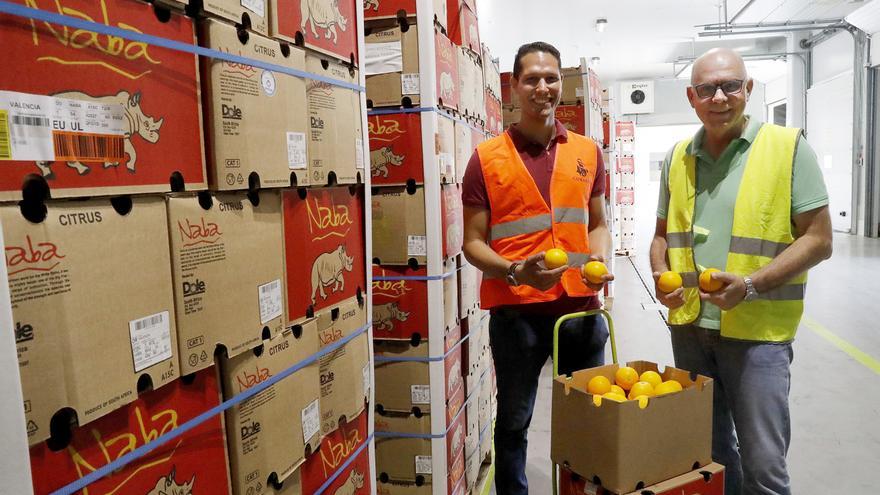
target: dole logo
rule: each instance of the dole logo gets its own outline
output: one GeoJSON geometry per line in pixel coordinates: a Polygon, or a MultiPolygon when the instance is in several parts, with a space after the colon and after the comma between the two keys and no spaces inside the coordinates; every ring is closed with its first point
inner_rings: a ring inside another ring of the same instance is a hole
{"type": "MultiPolygon", "coordinates": [[[[47,31],[65,50],[65,58],[78,53],[85,58],[73,60],[56,56],[43,56],[36,59],[40,62],[52,62],[61,65],[95,66],[104,68],[133,80],[139,79],[152,71],[148,70],[138,73],[131,73],[108,62],[105,56],[121,58],[127,61],[137,61],[159,66],[162,63],[150,55],[148,43],[128,40],[117,36],[101,34],[83,29],[73,29],[67,26],[54,26],[47,22],[42,22],[43,29],[38,29],[37,22],[30,18],[33,46],[40,46],[41,36],[47,31]],[[80,50],[73,53],[69,50],[80,50]]],[[[112,22],[110,16],[110,9],[106,0],[98,0],[95,10],[98,15],[97,19],[84,12],[68,6],[64,6],[62,0],[45,3],[54,5],[58,13],[66,16],[138,33],[144,32],[126,22],[112,22]]],[[[43,11],[37,0],[25,0],[25,6],[43,11]]]]}
{"type": "Polygon", "coordinates": [[[5,251],[6,263],[9,271],[8,276],[12,276],[19,273],[28,271],[47,272],[51,271],[60,264],[60,260],[65,258],[66,256],[60,253],[57,245],[50,242],[40,242],[35,244],[29,235],[26,235],[26,246],[6,246],[5,251]]]}
{"type": "Polygon", "coordinates": [[[250,424],[242,424],[240,428],[241,438],[242,441],[261,432],[261,424],[256,421],[251,421],[250,424]]]}
{"type": "Polygon", "coordinates": [[[28,341],[33,340],[34,336],[34,331],[32,325],[28,324],[23,324],[20,322],[16,322],[15,329],[15,339],[16,343],[20,343],[28,341]]]}
{"type": "Polygon", "coordinates": [[[269,379],[272,375],[268,369],[254,366],[254,372],[252,373],[246,370],[241,372],[236,378],[240,392],[251,388],[269,379]]]}
{"type": "Polygon", "coordinates": [[[322,240],[331,236],[335,236],[345,238],[349,233],[354,222],[350,215],[348,206],[344,205],[336,205],[331,195],[328,207],[319,203],[319,197],[315,197],[310,202],[307,198],[306,205],[308,218],[309,232],[314,236],[312,241],[322,240]]]}
{"type": "Polygon", "coordinates": [[[201,243],[213,244],[218,241],[222,234],[218,224],[211,222],[207,222],[202,216],[197,223],[192,223],[189,219],[185,219],[185,224],[178,221],[178,229],[183,247],[189,247],[201,243]]]}
{"type": "Polygon", "coordinates": [[[227,119],[240,120],[243,118],[243,113],[241,109],[234,105],[230,106],[222,103],[222,114],[223,118],[227,119]]]}
{"type": "Polygon", "coordinates": [[[201,280],[197,279],[192,282],[184,281],[182,285],[183,285],[183,293],[184,297],[192,296],[206,293],[206,283],[201,280]]]}

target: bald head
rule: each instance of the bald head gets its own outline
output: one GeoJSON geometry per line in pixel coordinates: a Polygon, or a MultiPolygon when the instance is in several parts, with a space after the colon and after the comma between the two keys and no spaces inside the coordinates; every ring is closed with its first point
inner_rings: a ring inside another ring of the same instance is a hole
{"type": "Polygon", "coordinates": [[[711,82],[717,73],[722,72],[729,77],[733,76],[738,79],[749,80],[744,62],[741,56],[736,52],[727,48],[713,48],[696,59],[693,64],[691,76],[691,84],[694,85],[711,82]]]}

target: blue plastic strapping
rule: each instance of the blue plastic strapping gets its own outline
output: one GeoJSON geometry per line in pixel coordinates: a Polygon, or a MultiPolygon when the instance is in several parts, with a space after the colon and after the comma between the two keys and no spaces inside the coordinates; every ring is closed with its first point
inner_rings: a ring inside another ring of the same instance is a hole
{"type": "Polygon", "coordinates": [[[438,110],[434,107],[415,107],[411,108],[387,108],[368,110],[368,116],[381,115],[397,114],[418,113],[430,112],[438,110]]]}
{"type": "Polygon", "coordinates": [[[442,356],[426,357],[396,357],[380,355],[374,355],[374,363],[387,362],[419,362],[426,363],[443,361],[467,340],[469,339],[470,334],[463,337],[442,356]]]}

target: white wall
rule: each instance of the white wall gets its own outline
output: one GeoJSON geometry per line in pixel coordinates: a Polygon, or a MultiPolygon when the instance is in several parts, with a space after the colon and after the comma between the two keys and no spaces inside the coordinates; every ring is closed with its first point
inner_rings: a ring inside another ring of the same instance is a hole
{"type": "Polygon", "coordinates": [[[853,69],[854,43],[852,35],[844,31],[842,31],[834,36],[814,47],[812,58],[812,78],[813,84],[821,82],[853,69]]]}
{"type": "Polygon", "coordinates": [[[764,89],[765,93],[764,96],[765,104],[773,103],[782,100],[788,100],[788,76],[782,76],[766,83],[764,89]]]}

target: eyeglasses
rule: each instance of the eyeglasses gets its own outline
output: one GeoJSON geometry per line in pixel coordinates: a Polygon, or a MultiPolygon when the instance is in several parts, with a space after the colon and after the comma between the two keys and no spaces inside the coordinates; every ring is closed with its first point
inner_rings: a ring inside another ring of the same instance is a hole
{"type": "Polygon", "coordinates": [[[741,92],[744,85],[744,80],[730,80],[717,84],[701,84],[693,87],[698,97],[705,99],[713,97],[719,88],[727,96],[741,92]]]}

